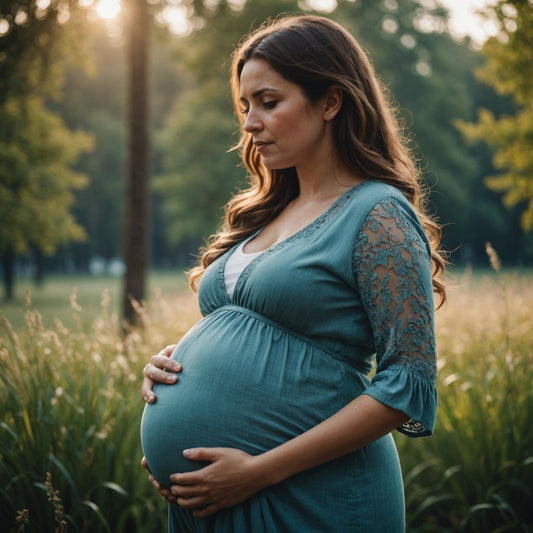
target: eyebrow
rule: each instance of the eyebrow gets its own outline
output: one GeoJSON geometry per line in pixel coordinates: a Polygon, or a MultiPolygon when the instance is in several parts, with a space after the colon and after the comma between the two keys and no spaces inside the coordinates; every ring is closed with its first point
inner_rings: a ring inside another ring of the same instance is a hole
{"type": "MultiPolygon", "coordinates": [[[[252,98],[256,98],[263,94],[263,93],[268,91],[273,92],[279,92],[278,90],[270,87],[264,87],[252,93],[252,98]]],[[[241,96],[240,100],[244,102],[247,102],[246,98],[245,98],[241,96]]]]}

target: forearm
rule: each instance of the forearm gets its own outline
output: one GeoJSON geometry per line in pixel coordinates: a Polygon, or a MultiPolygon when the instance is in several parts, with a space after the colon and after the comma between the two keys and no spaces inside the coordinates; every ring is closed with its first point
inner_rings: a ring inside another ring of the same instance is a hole
{"type": "Polygon", "coordinates": [[[409,419],[403,412],[391,408],[366,395],[361,395],[331,417],[304,433],[277,447],[256,457],[258,472],[270,484],[275,484],[297,473],[342,456],[363,447],[393,430],[409,419]]]}

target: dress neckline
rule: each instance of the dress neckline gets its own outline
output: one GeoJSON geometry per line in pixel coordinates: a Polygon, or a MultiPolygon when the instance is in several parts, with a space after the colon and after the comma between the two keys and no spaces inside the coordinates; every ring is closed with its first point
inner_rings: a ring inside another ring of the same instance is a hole
{"type": "Polygon", "coordinates": [[[270,250],[276,248],[284,243],[307,233],[316,226],[324,222],[332,213],[342,205],[344,198],[366,183],[373,180],[366,179],[354,185],[342,193],[319,215],[309,223],[284,239],[281,240],[264,249],[257,252],[244,252],[244,247],[249,242],[254,239],[263,231],[264,227],[262,227],[242,242],[241,252],[247,255],[257,254],[259,255],[269,251],[270,250]]]}
{"type": "MultiPolygon", "coordinates": [[[[233,303],[241,285],[244,283],[257,264],[262,261],[265,257],[282,248],[291,242],[307,235],[323,224],[339,210],[346,202],[352,194],[369,183],[375,182],[375,180],[367,179],[354,185],[343,193],[322,213],[318,217],[302,228],[286,238],[272,245],[264,250],[253,253],[257,254],[245,267],[238,278],[231,299],[228,295],[225,289],[224,276],[225,266],[229,258],[236,250],[239,246],[244,244],[242,240],[227,252],[220,263],[219,270],[219,283],[225,297],[229,303],[233,303]]],[[[247,242],[255,237],[264,229],[260,228],[245,240],[247,242]]]]}

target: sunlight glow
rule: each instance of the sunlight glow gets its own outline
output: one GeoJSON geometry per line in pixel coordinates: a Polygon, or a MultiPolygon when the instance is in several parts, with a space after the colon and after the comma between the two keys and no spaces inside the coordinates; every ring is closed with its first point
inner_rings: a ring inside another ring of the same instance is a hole
{"type": "Polygon", "coordinates": [[[4,18],[0,18],[0,37],[8,33],[10,29],[10,25],[8,21],[4,18]]]}
{"type": "Polygon", "coordinates": [[[117,16],[120,11],[121,6],[120,5],[120,0],[102,0],[98,3],[97,10],[98,16],[104,19],[111,19],[117,16]]]}
{"type": "MultiPolygon", "coordinates": [[[[449,28],[453,36],[460,39],[468,35],[475,47],[480,47],[488,37],[497,33],[497,28],[494,21],[480,15],[478,11],[483,12],[486,7],[493,4],[497,0],[418,0],[421,5],[425,5],[430,8],[434,8],[440,4],[450,10],[449,28]]],[[[201,26],[202,19],[198,17],[192,17],[191,7],[180,0],[169,0],[162,9],[156,11],[156,23],[161,26],[167,26],[172,34],[180,36],[186,35],[201,26]]],[[[113,19],[121,12],[121,0],[77,0],[81,6],[92,7],[94,16],[107,20],[113,19]]],[[[334,12],[338,4],[337,0],[299,0],[298,4],[302,9],[326,13],[334,12]]],[[[445,31],[440,19],[431,16],[426,14],[415,19],[415,27],[422,32],[445,31]]],[[[398,31],[398,24],[392,16],[386,16],[383,21],[382,30],[392,35],[398,31]]],[[[392,15],[398,10],[398,0],[382,0],[384,8],[392,15]]],[[[229,7],[238,12],[244,8],[247,0],[227,0],[229,7]]],[[[50,6],[51,0],[35,0],[39,9],[50,6]]],[[[204,0],[205,5],[217,6],[221,0],[204,0]]],[[[407,38],[401,43],[407,48],[411,48],[414,44],[407,38]]],[[[0,33],[8,31],[3,23],[0,27],[0,33]]],[[[533,0],[528,1],[533,7],[533,0]]],[[[347,0],[352,3],[358,0],[347,0]]],[[[513,21],[506,23],[512,25],[513,21]]]]}
{"type": "Polygon", "coordinates": [[[309,9],[324,13],[331,13],[336,9],[337,5],[337,0],[305,0],[303,3],[307,9],[309,9]]]}
{"type": "Polygon", "coordinates": [[[443,5],[450,10],[450,30],[455,37],[460,38],[469,35],[475,47],[480,47],[488,37],[497,34],[497,24],[493,21],[479,13],[485,11],[487,7],[494,4],[496,0],[440,0],[443,5]]]}
{"type": "Polygon", "coordinates": [[[187,8],[182,6],[176,6],[168,5],[156,14],[156,23],[162,26],[167,26],[172,34],[182,36],[189,34],[192,30],[192,25],[189,12],[187,8]]]}

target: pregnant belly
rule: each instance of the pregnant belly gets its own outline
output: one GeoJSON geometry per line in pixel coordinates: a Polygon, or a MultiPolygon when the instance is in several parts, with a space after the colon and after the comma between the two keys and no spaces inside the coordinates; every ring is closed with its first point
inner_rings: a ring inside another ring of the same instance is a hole
{"type": "Polygon", "coordinates": [[[255,455],[268,450],[307,430],[335,412],[363,391],[365,384],[364,379],[356,371],[298,336],[293,335],[256,315],[232,309],[221,308],[204,318],[186,334],[171,356],[184,366],[177,384],[171,385],[156,385],[157,403],[146,405],[141,424],[141,437],[143,450],[152,473],[159,482],[168,487],[170,474],[201,468],[203,464],[185,459],[182,454],[183,449],[194,447],[234,447],[255,455]]]}

